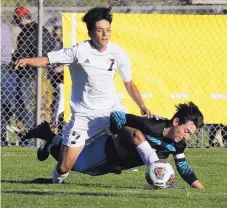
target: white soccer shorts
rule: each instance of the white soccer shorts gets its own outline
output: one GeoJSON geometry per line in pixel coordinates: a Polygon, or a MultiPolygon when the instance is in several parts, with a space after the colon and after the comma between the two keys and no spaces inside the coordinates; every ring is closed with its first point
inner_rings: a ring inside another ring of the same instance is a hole
{"type": "MultiPolygon", "coordinates": [[[[109,113],[106,113],[94,116],[80,116],[72,115],[72,116],[70,121],[66,127],[63,132],[63,144],[70,147],[79,147],[85,145],[85,141],[90,138],[95,136],[101,133],[101,132],[105,133],[110,134],[109,128],[110,122],[110,113],[112,112],[107,112],[109,113]]],[[[119,109],[117,110],[125,111],[124,107],[123,109],[119,109]]]]}

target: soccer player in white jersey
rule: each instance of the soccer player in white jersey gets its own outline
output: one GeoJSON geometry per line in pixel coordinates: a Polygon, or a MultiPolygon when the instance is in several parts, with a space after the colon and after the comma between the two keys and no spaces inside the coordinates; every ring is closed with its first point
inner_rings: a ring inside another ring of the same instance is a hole
{"type": "MultiPolygon", "coordinates": [[[[85,140],[103,131],[108,131],[109,127],[109,116],[112,111],[121,111],[125,108],[123,108],[118,97],[114,83],[114,77],[116,70],[118,70],[128,93],[136,103],[140,109],[142,114],[151,117],[151,114],[145,105],[136,86],[132,81],[130,61],[126,53],[118,46],[110,42],[112,16],[110,13],[111,8],[97,7],[88,11],[83,18],[83,23],[85,21],[90,39],[72,46],[72,47],[48,53],[47,57],[26,58],[18,61],[16,68],[28,65],[36,67],[44,67],[48,64],[65,64],[69,66],[72,82],[72,88],[70,104],[72,115],[70,122],[66,127],[63,133],[63,143],[60,158],[57,165],[54,170],[53,175],[53,183],[62,183],[67,176],[72,167],[85,145],[85,140]]],[[[155,155],[153,160],[157,160],[157,155],[155,155]]]]}

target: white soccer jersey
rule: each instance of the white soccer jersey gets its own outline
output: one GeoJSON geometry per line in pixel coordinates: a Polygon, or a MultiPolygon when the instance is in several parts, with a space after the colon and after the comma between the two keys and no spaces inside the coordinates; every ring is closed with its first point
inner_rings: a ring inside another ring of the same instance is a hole
{"type": "Polygon", "coordinates": [[[72,88],[70,105],[72,110],[72,113],[76,113],[78,115],[93,115],[98,114],[101,112],[109,111],[112,109],[118,108],[121,104],[119,98],[117,94],[116,89],[114,82],[114,76],[117,70],[119,70],[120,75],[123,81],[128,82],[132,79],[131,74],[131,68],[129,59],[125,52],[118,46],[112,43],[108,43],[107,48],[104,52],[100,52],[92,47],[91,46],[89,41],[84,41],[73,46],[69,48],[63,49],[59,51],[55,51],[48,53],[48,56],[50,64],[58,63],[63,64],[69,64],[72,82],[72,88]]]}

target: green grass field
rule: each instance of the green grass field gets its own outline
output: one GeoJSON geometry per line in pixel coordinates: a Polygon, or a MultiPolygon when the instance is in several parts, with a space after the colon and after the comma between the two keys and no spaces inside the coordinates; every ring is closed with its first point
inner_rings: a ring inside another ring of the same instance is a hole
{"type": "MultiPolygon", "coordinates": [[[[40,178],[51,178],[52,170],[56,162],[51,158],[43,162],[39,162],[36,158],[36,148],[24,148],[11,147],[7,148],[1,148],[2,165],[1,174],[1,208],[35,208],[40,207],[44,208],[73,207],[111,207],[115,208],[128,207],[155,207],[162,208],[166,207],[171,208],[177,207],[204,208],[210,207],[215,208],[227,208],[227,149],[207,149],[191,148],[186,151],[187,157],[197,176],[205,186],[205,190],[196,190],[189,187],[179,176],[177,172],[175,179],[179,188],[158,190],[154,190],[150,189],[145,180],[145,167],[140,167],[138,172],[126,171],[119,175],[109,174],[104,176],[92,177],[73,172],[68,177],[65,184],[61,185],[45,184],[38,184],[35,179],[40,178]]],[[[173,165],[173,159],[168,160],[173,165]]]]}

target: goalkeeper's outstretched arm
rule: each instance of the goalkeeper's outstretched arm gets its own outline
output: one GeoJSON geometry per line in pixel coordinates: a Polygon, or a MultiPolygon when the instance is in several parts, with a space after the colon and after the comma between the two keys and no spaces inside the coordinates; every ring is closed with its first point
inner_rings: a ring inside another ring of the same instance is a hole
{"type": "Polygon", "coordinates": [[[185,182],[186,181],[191,187],[199,189],[205,188],[204,187],[197,178],[194,172],[190,166],[189,165],[185,158],[179,159],[179,160],[175,158],[174,160],[175,160],[176,167],[179,173],[185,182]]]}

